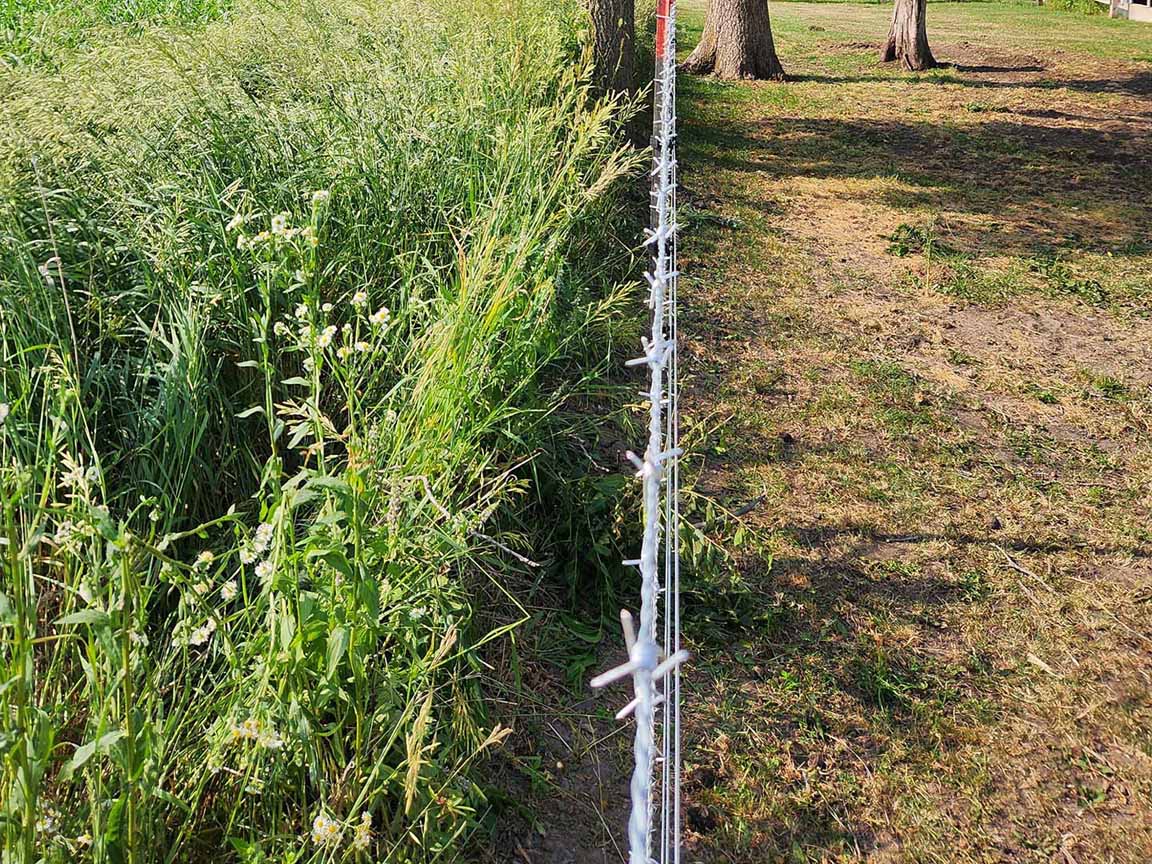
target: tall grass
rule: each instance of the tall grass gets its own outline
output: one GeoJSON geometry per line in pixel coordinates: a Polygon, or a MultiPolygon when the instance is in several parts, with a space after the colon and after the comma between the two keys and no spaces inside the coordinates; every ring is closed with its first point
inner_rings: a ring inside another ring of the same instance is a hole
{"type": "Polygon", "coordinates": [[[592,101],[583,80],[576,6],[541,1],[288,0],[244,7],[193,30],[150,28],[59,55],[55,68],[23,66],[0,77],[0,485],[3,573],[0,589],[0,825],[4,861],[420,861],[451,857],[487,805],[471,769],[505,733],[483,723],[477,647],[507,629],[479,627],[472,589],[530,565],[532,535],[514,515],[530,492],[528,462],[554,440],[561,399],[590,374],[594,346],[621,300],[591,260],[611,219],[615,183],[635,165],[616,134],[620,106],[592,101]]]}

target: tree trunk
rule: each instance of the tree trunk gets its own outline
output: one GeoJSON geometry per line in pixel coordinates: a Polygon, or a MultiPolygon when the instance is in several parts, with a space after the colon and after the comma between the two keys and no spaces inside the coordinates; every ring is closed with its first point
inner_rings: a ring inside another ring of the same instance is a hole
{"type": "Polygon", "coordinates": [[[704,29],[700,42],[683,66],[686,71],[698,74],[714,73],[718,78],[743,79],[785,80],[785,74],[775,51],[767,0],[710,0],[704,29]]]}
{"type": "Polygon", "coordinates": [[[592,45],[597,87],[603,92],[631,92],[634,81],[634,47],[635,39],[634,16],[634,0],[589,0],[589,10],[592,28],[592,45]]]}
{"type": "Polygon", "coordinates": [[[937,64],[929,47],[926,30],[926,0],[895,0],[894,14],[888,37],[881,53],[881,62],[889,62],[899,60],[905,68],[911,71],[921,71],[935,67],[937,64]]]}

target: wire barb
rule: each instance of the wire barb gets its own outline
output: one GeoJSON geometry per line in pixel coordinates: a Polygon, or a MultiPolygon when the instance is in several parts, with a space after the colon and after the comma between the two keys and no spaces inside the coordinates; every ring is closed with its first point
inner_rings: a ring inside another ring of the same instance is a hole
{"type": "Polygon", "coordinates": [[[621,611],[621,624],[628,660],[592,679],[592,687],[600,688],[631,677],[634,697],[615,714],[619,720],[635,716],[634,765],[630,786],[631,808],[628,826],[629,864],[654,864],[656,851],[660,864],[680,864],[681,826],[681,747],[680,726],[681,666],[690,659],[680,642],[680,586],[679,419],[677,295],[678,291],[676,199],[676,0],[657,0],[657,38],[651,179],[651,226],[644,231],[643,245],[652,257],[646,277],[651,315],[651,333],[642,339],[642,355],[626,362],[629,367],[648,368],[649,388],[639,394],[648,412],[648,441],[642,457],[629,450],[626,455],[642,484],[644,534],[639,557],[622,562],[638,569],[641,576],[639,626],[627,610],[621,611]]]}

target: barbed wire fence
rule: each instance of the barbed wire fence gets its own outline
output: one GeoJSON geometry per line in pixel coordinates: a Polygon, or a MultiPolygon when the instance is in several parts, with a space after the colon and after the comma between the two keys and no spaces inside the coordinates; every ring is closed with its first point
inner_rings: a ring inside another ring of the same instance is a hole
{"type": "Polygon", "coordinates": [[[676,200],[676,0],[657,0],[650,218],[645,240],[651,251],[651,266],[646,275],[649,286],[650,334],[642,339],[644,354],[627,365],[648,367],[648,443],[642,458],[628,452],[643,486],[643,536],[640,558],[624,562],[639,569],[641,606],[638,630],[628,610],[620,612],[629,661],[594,678],[591,685],[598,688],[627,677],[632,678],[634,697],[616,716],[619,720],[635,714],[634,765],[630,786],[631,810],[628,826],[629,864],[651,864],[655,847],[661,864],[679,864],[681,841],[681,735],[680,728],[681,666],[689,656],[681,647],[680,610],[679,394],[677,348],[677,294],[678,290],[676,200]],[[658,617],[663,613],[662,633],[658,633],[658,617]]]}

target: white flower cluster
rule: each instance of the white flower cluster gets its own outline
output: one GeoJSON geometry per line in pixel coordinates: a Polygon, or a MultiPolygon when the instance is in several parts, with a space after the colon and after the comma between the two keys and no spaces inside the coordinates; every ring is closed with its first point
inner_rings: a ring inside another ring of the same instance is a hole
{"type": "Polygon", "coordinates": [[[355,827],[351,845],[355,851],[362,852],[367,851],[370,844],[372,835],[371,828],[371,814],[363,811],[360,822],[355,827]]]}
{"type": "Polygon", "coordinates": [[[254,718],[249,718],[238,724],[232,724],[231,729],[231,736],[233,741],[250,741],[265,749],[276,750],[281,749],[284,745],[284,740],[278,731],[264,723],[254,718]]]}
{"type": "Polygon", "coordinates": [[[265,584],[270,583],[276,569],[270,556],[263,560],[259,560],[265,553],[270,551],[272,545],[274,529],[270,523],[265,522],[258,526],[250,543],[242,547],[240,554],[241,561],[245,564],[251,564],[257,561],[255,568],[255,574],[265,584]]]}
{"type": "Polygon", "coordinates": [[[95,535],[94,527],[86,523],[77,524],[70,519],[65,519],[57,524],[57,529],[53,537],[57,545],[63,548],[68,546],[74,541],[79,541],[95,535]]]}
{"type": "MultiPolygon", "coordinates": [[[[318,845],[332,847],[338,846],[343,836],[343,828],[338,821],[325,814],[318,814],[312,823],[311,840],[318,845]]],[[[367,851],[371,843],[372,835],[372,818],[370,812],[363,812],[359,821],[354,827],[351,841],[351,845],[354,851],[363,852],[367,851]]]]}
{"type": "Polygon", "coordinates": [[[59,823],[58,825],[59,814],[50,807],[44,810],[38,819],[35,824],[35,831],[39,834],[54,836],[59,834],[59,823]]]}
{"type": "MultiPolygon", "coordinates": [[[[294,227],[290,224],[291,213],[281,212],[271,217],[269,229],[250,236],[240,231],[250,219],[239,213],[233,215],[225,225],[226,233],[237,233],[236,248],[240,250],[259,247],[270,242],[287,242],[299,237],[305,240],[309,246],[315,247],[319,242],[314,226],[294,227]]],[[[319,190],[312,195],[312,203],[315,208],[329,199],[328,190],[319,190]]]]}
{"type": "MultiPolygon", "coordinates": [[[[310,321],[311,311],[307,303],[299,303],[292,314],[297,323],[293,323],[290,319],[278,320],[273,326],[273,332],[282,339],[291,336],[298,322],[297,335],[300,345],[326,351],[332,348],[339,359],[346,360],[357,354],[366,354],[372,350],[372,342],[360,337],[359,330],[352,322],[346,322],[341,326],[330,324],[321,327],[310,321]]],[[[367,316],[374,329],[381,330],[387,326],[391,319],[391,311],[386,307],[381,307],[367,316]]],[[[355,318],[356,313],[363,314],[370,300],[365,290],[357,290],[349,300],[355,318]]],[[[308,371],[315,369],[315,360],[311,355],[303,359],[304,368],[308,371]]],[[[318,310],[326,315],[334,310],[334,304],[325,301],[318,310]]]]}
{"type": "Polygon", "coordinates": [[[338,822],[324,814],[318,814],[312,823],[311,837],[314,843],[324,846],[335,846],[339,844],[342,834],[342,828],[338,822]]]}
{"type": "Polygon", "coordinates": [[[201,646],[207,643],[215,632],[217,627],[214,619],[209,618],[203,625],[194,629],[189,635],[187,641],[190,646],[196,647],[201,646]]]}
{"type": "Polygon", "coordinates": [[[73,459],[68,453],[61,458],[65,471],[60,475],[59,486],[70,490],[74,493],[88,494],[91,486],[99,480],[99,473],[94,465],[85,467],[82,461],[73,459]]]}

